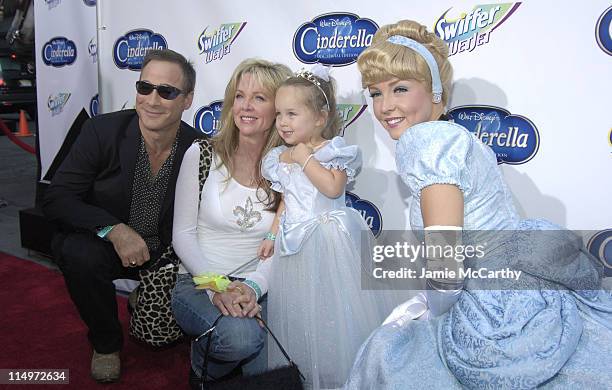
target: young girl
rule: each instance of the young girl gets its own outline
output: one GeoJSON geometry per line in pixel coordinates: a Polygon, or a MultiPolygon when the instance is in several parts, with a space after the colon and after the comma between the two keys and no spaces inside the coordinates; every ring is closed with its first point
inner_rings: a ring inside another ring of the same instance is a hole
{"type": "MultiPolygon", "coordinates": [[[[270,151],[263,161],[262,173],[272,184],[273,189],[283,194],[285,210],[282,216],[275,250],[278,255],[274,262],[270,283],[268,316],[269,325],[306,377],[306,386],[316,389],[341,387],[345,381],[359,346],[382,320],[393,305],[378,301],[372,292],[361,290],[361,252],[370,254],[372,235],[359,212],[345,206],[345,189],[347,182],[352,181],[361,163],[359,147],[346,145],[342,137],[337,136],[342,124],[337,114],[333,81],[325,74],[315,75],[308,71],[301,71],[283,83],[276,93],[276,126],[280,135],[288,146],[280,146],[270,151]]],[[[286,360],[275,347],[269,347],[269,367],[287,364],[286,360]]]]}

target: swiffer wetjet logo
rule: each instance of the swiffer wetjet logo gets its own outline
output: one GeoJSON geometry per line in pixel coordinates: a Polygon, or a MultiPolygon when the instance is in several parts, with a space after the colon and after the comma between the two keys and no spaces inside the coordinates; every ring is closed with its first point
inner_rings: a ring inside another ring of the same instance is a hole
{"type": "Polygon", "coordinates": [[[345,195],[345,202],[346,206],[355,209],[359,212],[376,238],[382,230],[382,216],[379,209],[371,202],[367,200],[359,198],[356,194],[347,191],[345,195]]]}
{"type": "Polygon", "coordinates": [[[59,93],[55,95],[51,95],[48,97],[47,106],[53,117],[61,113],[66,105],[72,93],[59,93]]]}
{"type": "Polygon", "coordinates": [[[453,121],[465,127],[476,135],[482,142],[491,147],[496,154],[498,163],[503,163],[515,165],[526,163],[534,157],[539,149],[540,139],[538,130],[532,121],[520,115],[514,115],[502,108],[490,106],[461,106],[451,109],[448,114],[453,121]]]}
{"type": "Polygon", "coordinates": [[[591,254],[598,258],[604,264],[604,277],[612,277],[612,229],[607,229],[597,233],[588,241],[587,248],[591,254]]]}
{"type": "Polygon", "coordinates": [[[454,19],[448,18],[447,15],[451,8],[445,11],[442,15],[435,23],[434,28],[434,32],[449,45],[449,56],[467,51],[471,52],[477,47],[485,44],[489,42],[491,32],[497,28],[503,23],[514,13],[521,3],[512,3],[477,5],[470,12],[460,14],[458,18],[454,19]]]}
{"type": "Polygon", "coordinates": [[[293,45],[294,54],[301,62],[309,64],[316,63],[333,66],[344,66],[354,63],[361,52],[370,46],[374,34],[378,29],[378,25],[373,21],[351,13],[330,13],[318,16],[311,21],[301,25],[294,34],[293,45]]]}
{"type": "Polygon", "coordinates": [[[43,45],[42,50],[42,58],[45,65],[56,67],[60,67],[73,64],[76,60],[77,56],[77,48],[74,42],[64,37],[55,37],[43,45]]]}
{"type": "Polygon", "coordinates": [[[210,30],[207,26],[198,38],[198,42],[197,43],[200,55],[204,55],[205,63],[209,63],[215,60],[220,60],[226,55],[230,53],[231,46],[245,26],[248,22],[242,22],[238,23],[229,23],[220,25],[218,29],[214,30],[210,30]]]}
{"type": "Polygon", "coordinates": [[[149,50],[161,50],[168,47],[166,39],[160,34],[154,33],[152,30],[140,29],[138,30],[133,30],[118,38],[113,47],[113,56],[116,66],[121,69],[127,69],[137,71],[141,69],[144,58],[149,50]]]}
{"type": "Polygon", "coordinates": [[[607,9],[603,13],[598,20],[596,26],[596,36],[597,42],[599,46],[603,51],[609,55],[612,55],[612,6],[607,9]]]}
{"type": "Polygon", "coordinates": [[[97,94],[91,99],[89,107],[90,111],[90,116],[93,117],[97,116],[99,112],[99,95],[97,94]]]}
{"type": "Polygon", "coordinates": [[[344,135],[344,131],[353,123],[360,117],[367,107],[367,105],[353,104],[337,104],[337,112],[340,117],[342,121],[342,129],[343,131],[341,135],[344,135]]]}
{"type": "Polygon", "coordinates": [[[61,2],[61,0],[45,0],[45,2],[47,5],[49,10],[54,8],[58,6],[61,2]]]}
{"type": "Polygon", "coordinates": [[[84,4],[88,6],[96,6],[97,2],[97,0],[83,0],[84,4]]]}
{"type": "Polygon", "coordinates": [[[199,130],[203,133],[209,136],[214,136],[218,132],[221,115],[223,104],[223,100],[217,100],[210,103],[209,105],[199,108],[194,116],[194,127],[199,130]]]}

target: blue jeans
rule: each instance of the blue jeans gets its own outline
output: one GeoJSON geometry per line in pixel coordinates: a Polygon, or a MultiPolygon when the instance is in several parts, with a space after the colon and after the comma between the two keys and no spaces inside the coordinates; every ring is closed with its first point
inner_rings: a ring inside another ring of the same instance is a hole
{"type": "MultiPolygon", "coordinates": [[[[223,377],[241,364],[244,375],[252,375],[264,371],[267,366],[267,355],[265,346],[266,334],[254,318],[236,318],[229,316],[225,316],[219,320],[212,336],[208,360],[208,379],[214,379],[223,377]]],[[[172,309],[177,322],[186,334],[195,338],[208,330],[221,313],[217,307],[212,304],[205,290],[196,290],[191,274],[179,274],[172,295],[172,309]]],[[[202,337],[198,342],[192,341],[191,348],[191,362],[192,368],[197,375],[201,376],[204,357],[208,337],[202,337]]],[[[262,317],[265,310],[266,296],[259,302],[262,306],[262,317]]]]}

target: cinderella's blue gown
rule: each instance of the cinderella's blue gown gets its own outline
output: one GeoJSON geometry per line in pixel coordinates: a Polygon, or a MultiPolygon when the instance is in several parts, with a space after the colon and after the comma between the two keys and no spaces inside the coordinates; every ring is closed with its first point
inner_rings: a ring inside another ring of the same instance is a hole
{"type": "MultiPolygon", "coordinates": [[[[371,263],[371,257],[364,258],[364,265],[360,262],[361,253],[371,255],[372,233],[356,209],[346,207],[344,193],[337,198],[330,198],[321,193],[308,179],[298,164],[289,164],[279,161],[279,156],[288,147],[280,146],[270,151],[262,161],[262,175],[272,183],[272,189],[283,193],[286,209],[281,218],[269,284],[267,316],[269,325],[306,377],[306,387],[313,389],[340,388],[345,382],[359,347],[397,304],[404,300],[397,292],[369,291],[361,289],[361,269],[371,263]]],[[[343,138],[337,136],[314,153],[314,157],[323,167],[343,170],[352,181],[362,161],[358,146],[347,146],[343,138]]],[[[269,366],[274,367],[288,363],[273,341],[269,340],[268,346],[269,366]]]]}
{"type": "MultiPolygon", "coordinates": [[[[448,312],[434,319],[425,321],[397,321],[376,329],[360,350],[346,385],[347,389],[526,389],[538,387],[548,389],[609,389],[612,383],[612,293],[601,289],[602,267],[597,260],[581,250],[581,238],[544,220],[520,220],[491,149],[482,143],[466,129],[454,123],[434,121],[415,125],[404,132],[397,145],[396,160],[399,173],[414,195],[410,220],[413,229],[422,229],[423,225],[420,207],[420,192],[424,187],[434,184],[455,184],[462,190],[464,199],[464,229],[475,231],[506,230],[511,238],[486,256],[489,266],[523,270],[520,287],[495,290],[477,289],[478,283],[467,279],[465,287],[458,300],[448,312]],[[535,248],[529,240],[529,232],[540,232],[544,230],[557,231],[553,236],[557,238],[535,248]]],[[[466,262],[466,267],[478,264],[466,262]]]]}

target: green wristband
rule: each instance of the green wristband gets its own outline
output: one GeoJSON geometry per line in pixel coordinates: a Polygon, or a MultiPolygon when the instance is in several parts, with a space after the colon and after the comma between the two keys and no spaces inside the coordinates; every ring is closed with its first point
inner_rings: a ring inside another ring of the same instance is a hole
{"type": "Polygon", "coordinates": [[[114,227],[114,225],[108,225],[110,226],[106,226],[99,229],[98,230],[96,234],[98,234],[96,235],[102,239],[108,240],[106,238],[106,237],[112,230],[114,227]]]}

